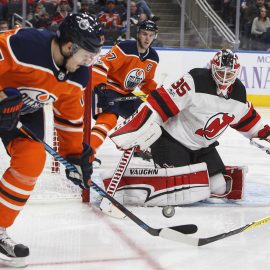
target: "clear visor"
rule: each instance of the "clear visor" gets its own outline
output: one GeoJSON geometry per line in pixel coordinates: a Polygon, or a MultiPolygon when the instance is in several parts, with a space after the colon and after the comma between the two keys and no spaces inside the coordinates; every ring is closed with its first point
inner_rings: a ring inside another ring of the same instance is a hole
{"type": "Polygon", "coordinates": [[[94,53],[87,51],[84,49],[81,48],[72,56],[78,65],[82,66],[86,66],[88,67],[94,64],[97,60],[99,56],[101,49],[96,53],[94,53]]]}

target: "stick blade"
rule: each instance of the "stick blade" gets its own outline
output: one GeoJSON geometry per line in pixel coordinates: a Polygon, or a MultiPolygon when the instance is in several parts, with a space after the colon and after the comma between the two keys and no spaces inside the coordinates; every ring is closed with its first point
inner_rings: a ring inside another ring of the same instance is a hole
{"type": "Polygon", "coordinates": [[[198,246],[199,239],[191,236],[189,236],[176,230],[169,228],[164,228],[163,230],[162,228],[159,234],[160,237],[173,241],[175,241],[181,243],[188,244],[186,245],[198,246]]]}
{"type": "Polygon", "coordinates": [[[184,234],[193,234],[197,232],[198,231],[198,227],[194,224],[184,224],[186,225],[181,225],[170,227],[170,229],[171,229],[184,234]]]}

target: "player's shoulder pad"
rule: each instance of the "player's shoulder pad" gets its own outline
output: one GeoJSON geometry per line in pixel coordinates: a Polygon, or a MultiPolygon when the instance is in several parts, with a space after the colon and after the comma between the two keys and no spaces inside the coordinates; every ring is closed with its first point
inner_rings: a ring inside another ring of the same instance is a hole
{"type": "Polygon", "coordinates": [[[156,50],[151,47],[149,47],[149,57],[147,57],[147,58],[152,60],[156,62],[157,63],[159,63],[159,57],[156,51],[156,50]]]}
{"type": "Polygon", "coordinates": [[[129,55],[136,55],[138,56],[137,46],[136,44],[136,40],[124,40],[126,41],[122,41],[117,44],[117,45],[124,54],[129,55]]]}
{"type": "Polygon", "coordinates": [[[193,79],[195,88],[195,92],[202,93],[210,94],[213,95],[217,95],[216,88],[216,84],[212,77],[211,70],[206,68],[194,68],[189,71],[189,73],[193,79]]]}
{"type": "Polygon", "coordinates": [[[46,30],[40,30],[33,28],[22,28],[10,37],[10,45],[15,57],[21,62],[31,64],[42,66],[46,66],[45,61],[47,64],[50,58],[51,60],[51,41],[53,34],[46,30]]]}
{"type": "Polygon", "coordinates": [[[70,73],[70,77],[67,78],[70,79],[70,80],[79,84],[84,88],[87,86],[89,79],[89,68],[85,66],[81,66],[81,67],[77,69],[74,73],[70,73]]]}
{"type": "Polygon", "coordinates": [[[247,96],[246,89],[242,82],[237,78],[234,83],[232,87],[232,91],[229,97],[232,99],[236,100],[243,103],[246,103],[247,99],[247,96]]]}

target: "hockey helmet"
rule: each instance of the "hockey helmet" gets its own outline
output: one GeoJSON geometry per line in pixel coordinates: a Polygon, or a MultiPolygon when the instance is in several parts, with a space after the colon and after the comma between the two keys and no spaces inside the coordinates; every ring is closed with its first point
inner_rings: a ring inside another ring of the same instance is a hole
{"type": "Polygon", "coordinates": [[[138,28],[138,32],[143,29],[144,30],[151,31],[155,32],[155,38],[157,38],[158,31],[158,27],[157,27],[156,23],[150,20],[145,20],[137,24],[138,28]]]}
{"type": "Polygon", "coordinates": [[[216,53],[211,61],[211,69],[213,78],[215,81],[217,85],[217,89],[218,95],[222,95],[226,97],[228,93],[229,88],[235,81],[239,73],[240,69],[240,64],[238,58],[238,56],[230,50],[228,49],[223,49],[225,50],[221,50],[216,53]]]}
{"type": "MultiPolygon", "coordinates": [[[[83,13],[81,14],[69,14],[63,21],[60,25],[58,30],[56,34],[60,45],[64,43],[70,41],[80,48],[82,48],[89,52],[94,53],[98,53],[102,45],[100,38],[100,34],[99,30],[100,30],[99,24],[94,16],[91,16],[83,13]]],[[[75,53],[76,51],[72,52],[75,53]]]]}

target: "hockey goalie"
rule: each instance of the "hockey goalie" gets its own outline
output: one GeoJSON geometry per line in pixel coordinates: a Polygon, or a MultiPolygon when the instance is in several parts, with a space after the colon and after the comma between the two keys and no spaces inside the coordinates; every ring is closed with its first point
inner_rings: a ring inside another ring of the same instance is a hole
{"type": "MultiPolygon", "coordinates": [[[[211,62],[211,68],[194,68],[167,88],[161,87],[152,92],[147,99],[132,116],[117,125],[108,135],[121,150],[137,147],[144,151],[150,147],[156,169],[129,169],[119,184],[115,197],[126,204],[146,206],[158,206],[190,204],[211,197],[224,197],[235,200],[243,198],[243,186],[245,171],[244,167],[226,167],[223,162],[216,148],[218,140],[228,126],[236,130],[249,139],[253,138],[270,139],[270,128],[247,100],[245,87],[237,77],[240,69],[240,64],[236,54],[227,49],[217,52],[211,62]]],[[[104,179],[105,187],[111,179],[104,179]]]]}

